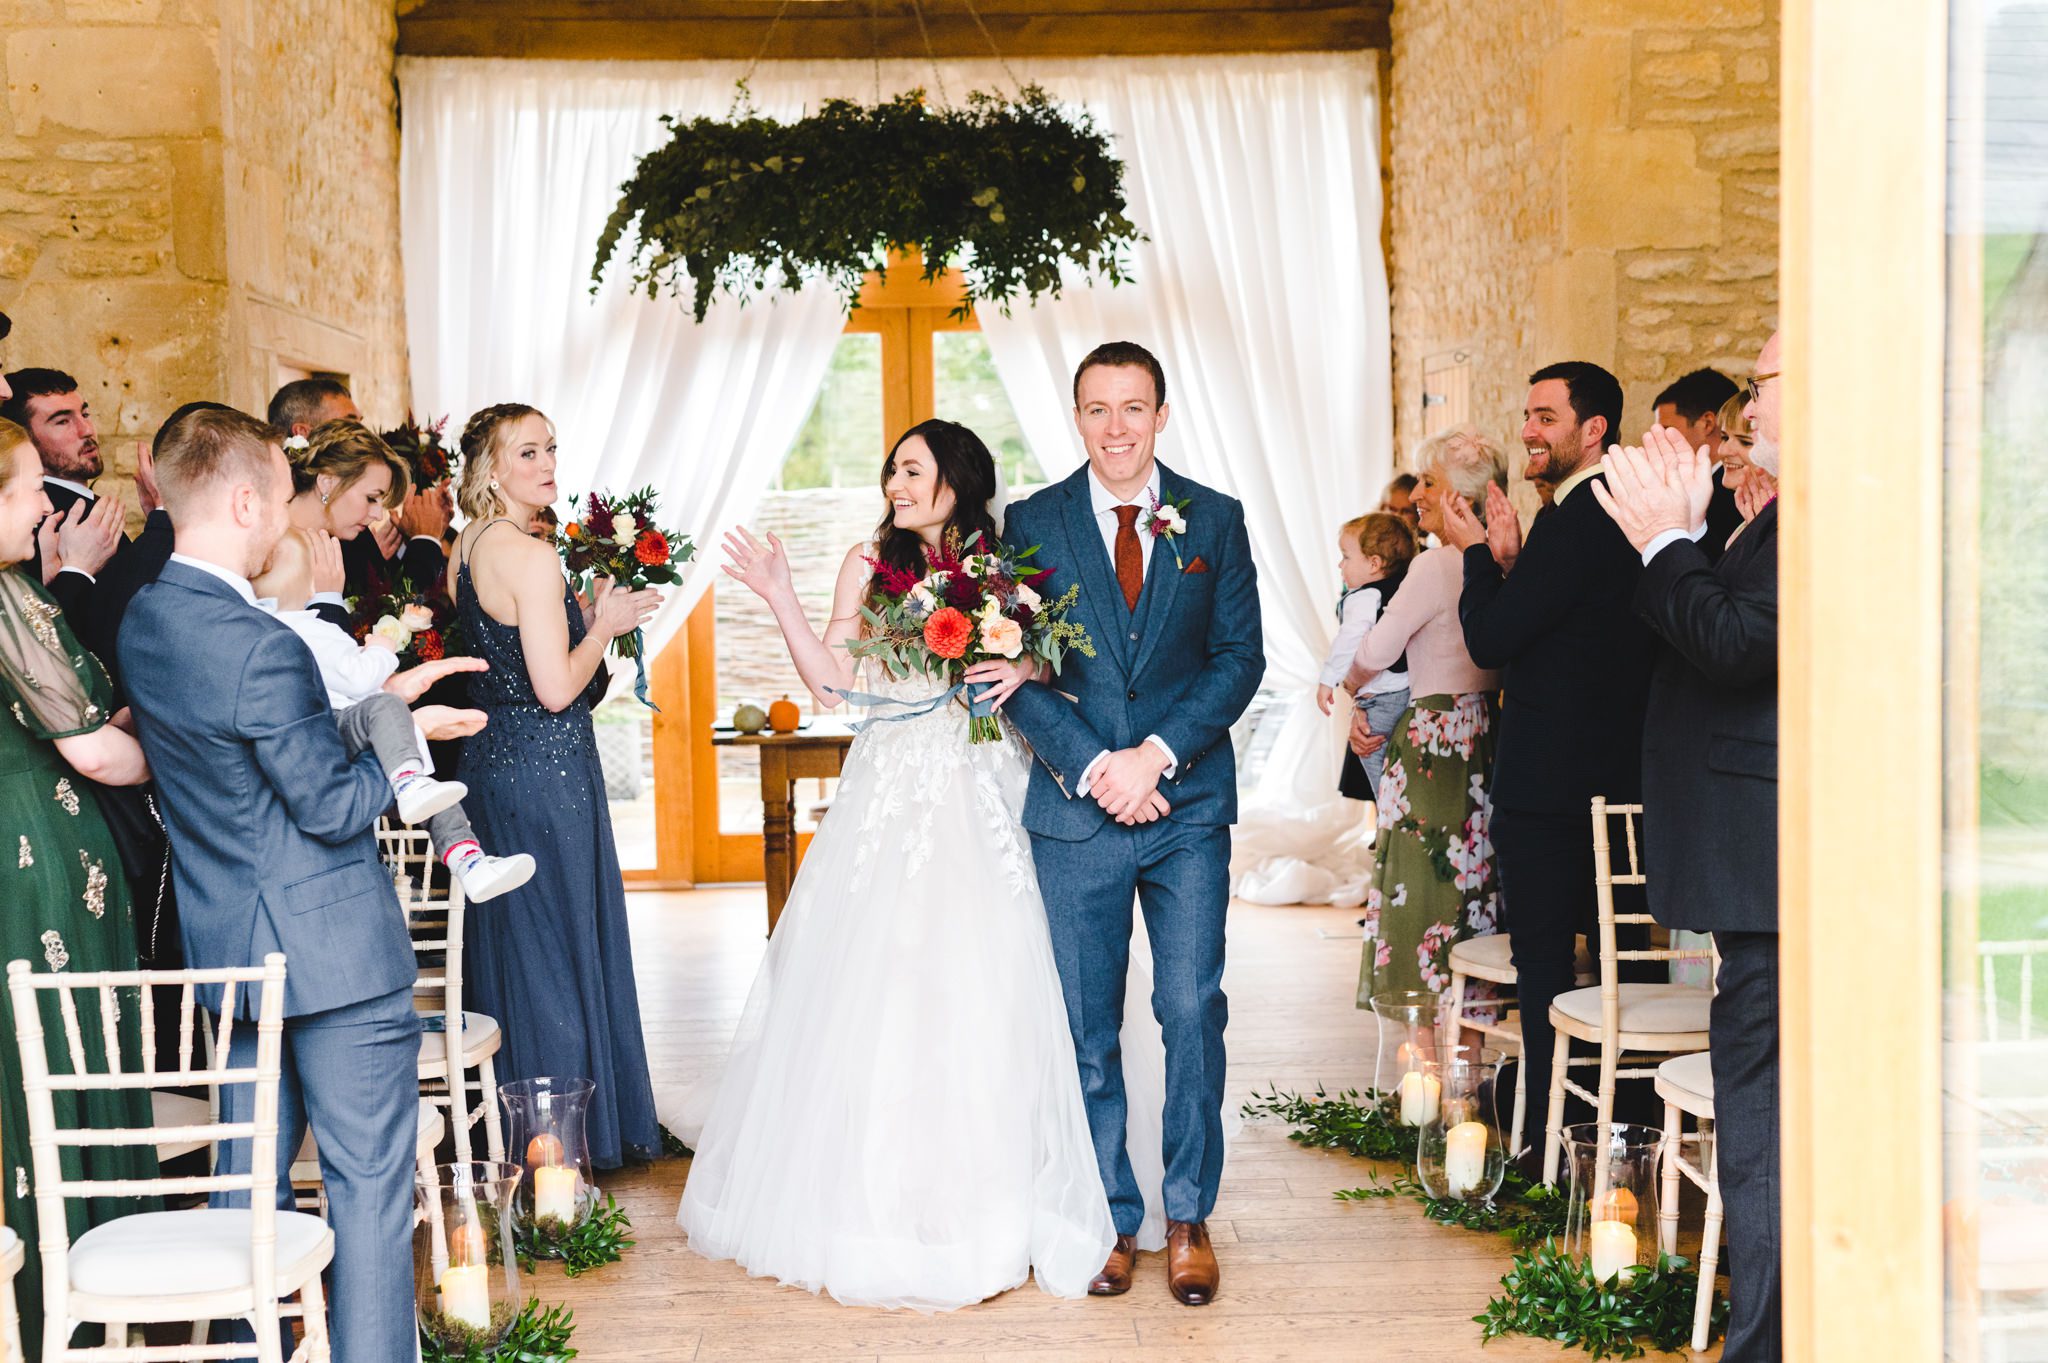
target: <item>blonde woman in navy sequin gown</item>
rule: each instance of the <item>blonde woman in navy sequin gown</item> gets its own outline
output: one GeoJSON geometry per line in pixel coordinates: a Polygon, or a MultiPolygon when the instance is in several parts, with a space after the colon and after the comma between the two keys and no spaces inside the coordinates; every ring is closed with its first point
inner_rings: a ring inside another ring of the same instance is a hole
{"type": "Polygon", "coordinates": [[[468,813],[484,844],[530,851],[539,863],[533,881],[466,916],[467,998],[504,1028],[500,1080],[554,1075],[590,1078],[596,1085],[588,1132],[593,1162],[602,1169],[659,1154],[660,1142],[634,980],[624,894],[589,709],[605,688],[604,654],[613,639],[642,625],[659,603],[659,593],[602,590],[588,609],[567,588],[555,551],[526,532],[535,512],[556,500],[554,431],[532,408],[503,403],[475,414],[464,431],[458,500],[470,521],[456,543],[455,568],[458,618],[468,651],[487,660],[490,670],[471,677],[470,703],[490,716],[484,731],[465,740],[461,760],[468,813]]]}

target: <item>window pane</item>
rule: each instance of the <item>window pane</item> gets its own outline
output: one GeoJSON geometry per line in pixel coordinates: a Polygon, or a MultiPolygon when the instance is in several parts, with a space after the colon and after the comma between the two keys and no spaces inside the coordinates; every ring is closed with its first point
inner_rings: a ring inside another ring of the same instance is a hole
{"type": "Polygon", "coordinates": [[[1949,1358],[2048,1359],[2048,630],[2042,623],[2048,584],[2048,141],[2048,5],[1990,2],[1952,5],[1949,225],[1951,297],[1945,478],[1948,744],[1944,1102],[1949,1358]]]}
{"type": "MultiPolygon", "coordinates": [[[[774,532],[787,548],[796,589],[812,624],[821,629],[828,618],[834,584],[846,549],[871,537],[880,515],[879,471],[883,458],[879,335],[851,332],[841,338],[809,417],[785,460],[777,488],[764,496],[751,529],[758,535],[774,532]]],[[[810,716],[811,701],[791,663],[776,623],[761,601],[746,589],[726,579],[714,590],[719,722],[727,722],[742,699],[765,704],[787,694],[810,716]]],[[[722,748],[718,750],[721,830],[728,833],[759,832],[762,818],[758,762],[750,751],[722,748]]],[[[797,793],[798,828],[812,827],[811,808],[835,783],[805,783],[797,793]]]]}
{"type": "Polygon", "coordinates": [[[1005,474],[1011,489],[1041,484],[1046,480],[1034,455],[1030,451],[1007,394],[999,381],[985,338],[977,331],[935,332],[934,337],[934,407],[937,416],[970,427],[983,439],[1005,474]]]}
{"type": "MultiPolygon", "coordinates": [[[[657,864],[654,816],[655,797],[652,758],[652,711],[629,693],[603,703],[593,715],[596,740],[620,864],[623,869],[654,869],[657,864]]],[[[607,659],[614,670],[632,666],[624,660],[607,659]]]]}

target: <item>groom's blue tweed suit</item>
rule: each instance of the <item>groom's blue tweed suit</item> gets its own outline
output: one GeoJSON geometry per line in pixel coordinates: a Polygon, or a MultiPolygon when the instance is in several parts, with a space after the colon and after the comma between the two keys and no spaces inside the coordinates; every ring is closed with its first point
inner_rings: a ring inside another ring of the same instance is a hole
{"type": "Polygon", "coordinates": [[[1185,535],[1155,542],[1136,609],[1127,608],[1093,512],[1087,467],[1010,509],[1004,539],[1013,546],[1041,545],[1036,562],[1055,571],[1039,590],[1048,600],[1081,586],[1072,618],[1088,627],[1097,657],[1070,654],[1061,678],[1020,688],[1005,709],[1036,755],[1025,812],[1079,1064],[1093,1140],[1119,1234],[1135,1233],[1144,1207],[1125,1148],[1126,1102],[1119,1043],[1134,899],[1142,906],[1154,961],[1153,1005],[1166,1046],[1165,1214],[1175,1221],[1205,1221],[1214,1206],[1221,1174],[1226,1002],[1222,989],[1231,825],[1237,817],[1235,764],[1229,731],[1254,694],[1265,669],[1256,578],[1240,503],[1173,473],[1162,464],[1157,469],[1164,499],[1188,499],[1185,535]],[[1159,786],[1173,811],[1152,824],[1122,827],[1076,791],[1086,767],[1100,752],[1136,746],[1153,734],[1165,741],[1179,765],[1159,786]]]}
{"type": "MultiPolygon", "coordinates": [[[[175,560],[137,594],[122,624],[118,647],[144,750],[159,785],[172,844],[185,958],[194,968],[246,967],[274,950],[287,954],[286,1042],[278,1115],[279,1203],[291,1206],[286,1173],[309,1120],[316,1134],[336,1252],[328,1274],[333,1356],[338,1363],[408,1363],[415,1355],[411,1237],[419,1027],[409,996],[417,970],[404,918],[371,831],[392,793],[372,754],[349,760],[312,655],[295,633],[216,576],[175,560]]],[[[223,1120],[253,1120],[253,1087],[235,1084],[221,1092],[223,1120]]],[[[221,1150],[221,1172],[247,1172],[250,1143],[237,1139],[221,1150]]],[[[254,1065],[254,1028],[242,1027],[230,1044],[233,1064],[254,1065]]]]}

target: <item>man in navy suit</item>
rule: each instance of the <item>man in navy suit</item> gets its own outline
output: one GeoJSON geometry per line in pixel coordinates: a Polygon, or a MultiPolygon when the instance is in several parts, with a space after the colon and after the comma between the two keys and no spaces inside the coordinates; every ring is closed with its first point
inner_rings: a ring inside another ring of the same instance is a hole
{"type": "MultiPolygon", "coordinates": [[[[348,759],[311,654],[292,631],[258,606],[248,581],[262,569],[286,526],[291,479],[276,431],[239,411],[195,410],[174,428],[157,458],[156,475],[175,530],[175,550],[156,582],[137,592],[118,637],[141,741],[159,785],[172,844],[185,957],[194,968],[249,966],[275,950],[288,956],[286,1050],[279,1106],[280,1203],[289,1205],[284,1174],[310,1121],[318,1142],[336,1248],[329,1274],[333,1355],[350,1363],[405,1363],[416,1356],[410,1236],[420,1026],[409,999],[417,969],[405,922],[371,830],[390,800],[390,783],[371,755],[348,759]]],[[[237,1085],[221,1095],[225,1121],[253,1120],[253,1092],[237,1085]]],[[[235,1032],[233,1063],[253,1063],[253,1028],[235,1032]]],[[[223,1169],[246,1168],[248,1143],[236,1141],[222,1150],[223,1169]]]]}
{"type": "Polygon", "coordinates": [[[1153,1009],[1162,1026],[1166,1053],[1164,1139],[1168,1281],[1178,1301],[1200,1306],[1215,1296],[1219,1273],[1205,1225],[1221,1182],[1226,1002],[1222,989],[1230,834],[1237,815],[1234,758],[1229,731],[1255,693],[1265,668],[1255,574],[1241,504],[1157,464],[1153,444],[1168,420],[1164,373],[1157,359],[1137,344],[1111,343],[1090,352],[1075,375],[1075,413],[1089,465],[1009,510],[1004,537],[1015,546],[1041,545],[1037,561],[1055,570],[1040,590],[1053,599],[1079,584],[1073,619],[1087,625],[1097,656],[1069,655],[1061,677],[1019,688],[1005,708],[1036,755],[1025,812],[1073,1035],[1091,1130],[1117,1233],[1115,1247],[1090,1292],[1108,1296],[1128,1290],[1143,1203],[1125,1146],[1127,1104],[1118,1046],[1135,899],[1142,908],[1154,959],[1153,1009]]]}

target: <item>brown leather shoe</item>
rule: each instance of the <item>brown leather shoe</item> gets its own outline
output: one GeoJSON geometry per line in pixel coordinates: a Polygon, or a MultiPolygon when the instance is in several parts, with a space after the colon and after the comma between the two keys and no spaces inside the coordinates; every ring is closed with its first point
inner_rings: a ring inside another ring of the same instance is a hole
{"type": "Polygon", "coordinates": [[[1219,1285],[1220,1272],[1205,1223],[1168,1222],[1166,1250],[1168,1282],[1174,1297],[1184,1305],[1197,1306],[1208,1304],[1215,1296],[1219,1285]]]}
{"type": "Polygon", "coordinates": [[[1118,1235],[1103,1268],[1089,1283],[1088,1293],[1095,1296],[1111,1296],[1126,1293],[1132,1285],[1135,1254],[1135,1241],[1132,1235],[1118,1235]]]}

